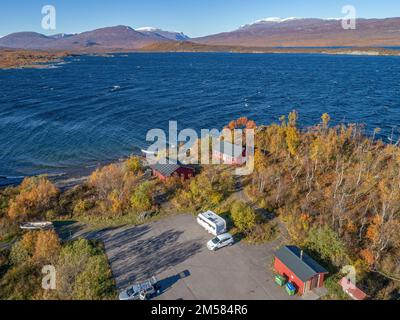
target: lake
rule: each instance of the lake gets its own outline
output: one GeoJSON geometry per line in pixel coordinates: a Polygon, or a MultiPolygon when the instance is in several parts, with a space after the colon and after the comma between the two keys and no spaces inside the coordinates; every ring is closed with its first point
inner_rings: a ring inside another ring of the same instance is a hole
{"type": "Polygon", "coordinates": [[[268,124],[295,109],[299,112],[301,126],[307,126],[317,123],[324,112],[328,112],[335,123],[365,123],[367,135],[380,126],[384,139],[393,133],[397,138],[400,115],[400,57],[388,57],[300,54],[158,53],[117,54],[113,57],[87,56],[67,58],[67,63],[46,69],[0,70],[0,177],[16,177],[44,173],[72,173],[126,156],[148,145],[145,140],[147,130],[155,128],[168,128],[168,120],[177,120],[179,129],[189,128],[200,129],[221,128],[231,120],[245,115],[261,124],[268,124]]]}

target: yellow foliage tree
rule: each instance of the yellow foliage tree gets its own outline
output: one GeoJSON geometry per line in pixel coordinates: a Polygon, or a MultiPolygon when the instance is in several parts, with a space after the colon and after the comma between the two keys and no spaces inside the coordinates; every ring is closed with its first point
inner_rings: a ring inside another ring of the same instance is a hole
{"type": "Polygon", "coordinates": [[[301,141],[298,132],[297,128],[293,127],[288,127],[286,131],[286,141],[288,148],[289,151],[292,156],[296,156],[297,154],[298,146],[299,148],[301,141]]]}
{"type": "Polygon", "coordinates": [[[95,171],[88,179],[88,185],[96,190],[99,204],[102,210],[106,215],[109,211],[113,215],[123,214],[130,206],[130,197],[132,192],[139,181],[140,177],[133,172],[132,167],[128,167],[125,162],[121,164],[111,164],[95,171]]]}
{"type": "Polygon", "coordinates": [[[125,161],[125,164],[128,169],[129,170],[135,174],[142,172],[143,168],[139,157],[135,156],[133,156],[131,157],[125,161]]]}
{"type": "Polygon", "coordinates": [[[330,115],[328,113],[324,113],[321,118],[324,129],[327,129],[329,125],[329,123],[331,119],[330,115]]]}
{"type": "Polygon", "coordinates": [[[37,234],[37,236],[33,258],[36,262],[45,263],[55,263],[57,259],[59,253],[61,249],[61,245],[58,236],[55,231],[49,230],[51,231],[42,231],[37,234]]]}
{"type": "Polygon", "coordinates": [[[291,111],[293,112],[289,113],[288,120],[288,125],[291,127],[296,127],[297,125],[298,118],[298,114],[297,111],[291,111]]]}

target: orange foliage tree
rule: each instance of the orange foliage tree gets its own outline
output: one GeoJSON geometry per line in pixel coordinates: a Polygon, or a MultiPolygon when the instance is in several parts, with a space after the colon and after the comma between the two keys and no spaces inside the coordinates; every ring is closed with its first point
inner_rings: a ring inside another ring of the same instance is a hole
{"type": "Polygon", "coordinates": [[[238,119],[230,122],[227,127],[228,128],[231,130],[238,129],[255,129],[256,127],[256,122],[245,117],[242,117],[238,119]]]}
{"type": "Polygon", "coordinates": [[[129,208],[130,202],[130,198],[135,186],[137,185],[140,176],[135,175],[134,171],[124,163],[119,164],[111,164],[95,171],[90,177],[88,181],[89,186],[93,187],[96,191],[101,209],[105,214],[109,212],[114,215],[122,214],[129,208]]]}
{"type": "Polygon", "coordinates": [[[19,193],[15,198],[10,201],[8,212],[9,217],[13,220],[21,221],[29,219],[42,218],[46,212],[53,208],[56,204],[59,193],[59,191],[46,177],[34,177],[32,178],[25,178],[21,185],[19,187],[19,193]]]}

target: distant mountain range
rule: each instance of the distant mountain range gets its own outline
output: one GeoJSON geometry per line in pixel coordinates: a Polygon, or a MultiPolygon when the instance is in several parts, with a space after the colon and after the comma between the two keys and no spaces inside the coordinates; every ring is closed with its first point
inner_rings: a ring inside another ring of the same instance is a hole
{"type": "Polygon", "coordinates": [[[229,45],[249,47],[305,47],[322,46],[326,47],[339,46],[400,46],[400,18],[376,19],[357,19],[356,30],[344,30],[340,19],[305,19],[289,18],[285,19],[273,18],[268,19],[260,20],[248,25],[243,26],[237,30],[199,38],[192,40],[198,43],[212,45],[229,45]]]}
{"type": "Polygon", "coordinates": [[[182,41],[189,38],[183,34],[165,31],[158,29],[149,29],[135,30],[126,26],[117,26],[98,29],[73,35],[61,34],[50,36],[46,36],[42,34],[31,32],[21,32],[8,35],[0,39],[0,47],[4,47],[18,49],[23,49],[58,50],[83,51],[115,51],[119,50],[126,51],[139,49],[151,44],[175,41],[182,41]]]}
{"type": "Polygon", "coordinates": [[[60,34],[49,36],[32,32],[22,32],[10,34],[0,39],[0,47],[20,49],[61,50],[78,51],[132,51],[154,47],[160,48],[164,45],[170,47],[177,42],[185,42],[189,41],[193,43],[208,46],[261,47],[298,47],[369,46],[400,46],[400,18],[374,19],[357,19],[357,30],[344,30],[339,19],[288,18],[284,19],[276,18],[267,18],[241,27],[233,31],[192,39],[180,32],[172,32],[150,27],[135,29],[125,26],[107,27],[77,34],[60,34]]]}

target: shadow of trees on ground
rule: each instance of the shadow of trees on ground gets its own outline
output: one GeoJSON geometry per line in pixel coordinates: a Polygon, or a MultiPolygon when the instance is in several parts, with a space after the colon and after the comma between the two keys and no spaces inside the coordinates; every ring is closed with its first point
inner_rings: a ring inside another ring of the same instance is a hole
{"type": "Polygon", "coordinates": [[[135,282],[145,280],[183,262],[200,251],[202,247],[202,243],[198,240],[178,242],[183,232],[171,229],[164,232],[159,235],[147,237],[147,233],[151,230],[149,226],[142,226],[138,227],[102,233],[97,239],[104,242],[106,251],[109,259],[118,289],[124,288],[135,282]]]}
{"type": "Polygon", "coordinates": [[[64,241],[68,240],[78,233],[83,229],[83,225],[79,224],[77,221],[58,221],[53,223],[55,230],[62,241],[64,241]]]}
{"type": "Polygon", "coordinates": [[[275,219],[277,217],[275,213],[262,208],[257,208],[259,209],[255,209],[256,214],[260,217],[266,221],[271,221],[275,219]]]}

